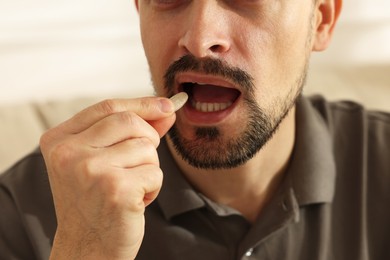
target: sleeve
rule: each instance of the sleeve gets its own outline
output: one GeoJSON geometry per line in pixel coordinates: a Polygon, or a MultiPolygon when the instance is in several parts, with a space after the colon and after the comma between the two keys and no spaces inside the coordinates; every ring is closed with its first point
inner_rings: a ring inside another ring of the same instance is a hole
{"type": "Polygon", "coordinates": [[[12,198],[8,192],[4,187],[0,186],[0,259],[36,259],[32,246],[25,230],[22,222],[21,217],[18,213],[16,206],[12,198]]]}

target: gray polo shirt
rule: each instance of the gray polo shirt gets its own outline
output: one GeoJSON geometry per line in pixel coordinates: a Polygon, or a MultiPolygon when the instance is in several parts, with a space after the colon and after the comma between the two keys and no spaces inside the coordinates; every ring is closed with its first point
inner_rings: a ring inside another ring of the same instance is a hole
{"type": "MultiPolygon", "coordinates": [[[[357,260],[362,259],[383,260],[390,259],[390,117],[387,113],[368,112],[358,105],[350,102],[328,103],[319,96],[309,99],[301,98],[297,105],[297,130],[295,147],[284,181],[276,194],[253,225],[247,222],[239,212],[210,200],[192,188],[175,164],[163,140],[158,150],[164,175],[164,182],[159,197],[146,209],[146,222],[145,237],[137,259],[224,260],[236,259],[305,260],[357,260]]],[[[48,259],[56,227],[55,214],[45,167],[41,154],[39,149],[19,162],[0,177],[0,259],[48,259]]]]}

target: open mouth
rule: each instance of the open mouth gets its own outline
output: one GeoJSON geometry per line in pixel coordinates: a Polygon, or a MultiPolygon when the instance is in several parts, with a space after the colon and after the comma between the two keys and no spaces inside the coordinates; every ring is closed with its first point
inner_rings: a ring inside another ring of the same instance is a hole
{"type": "Polygon", "coordinates": [[[238,89],[232,88],[210,84],[198,82],[184,82],[180,84],[179,91],[185,91],[189,96],[189,105],[195,110],[199,112],[207,113],[224,111],[231,107],[234,103],[239,97],[241,93],[238,89]]]}

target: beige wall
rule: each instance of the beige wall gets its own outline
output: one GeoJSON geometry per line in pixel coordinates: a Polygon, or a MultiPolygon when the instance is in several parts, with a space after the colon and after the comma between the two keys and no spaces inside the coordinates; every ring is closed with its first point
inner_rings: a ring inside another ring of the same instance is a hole
{"type": "MultiPolygon", "coordinates": [[[[137,15],[132,0],[36,0],[32,1],[14,0],[10,1],[0,0],[0,87],[2,91],[0,98],[0,104],[37,100],[59,99],[93,95],[106,96],[115,96],[117,92],[130,96],[144,95],[151,93],[148,70],[139,39],[137,15]]],[[[324,64],[353,66],[390,64],[390,0],[345,0],[344,11],[332,45],[328,51],[313,55],[313,65],[315,69],[324,64]]]]}

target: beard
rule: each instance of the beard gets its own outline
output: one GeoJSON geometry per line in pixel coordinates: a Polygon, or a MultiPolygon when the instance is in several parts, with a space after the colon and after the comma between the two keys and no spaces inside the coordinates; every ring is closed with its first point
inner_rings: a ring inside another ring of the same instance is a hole
{"type": "Polygon", "coordinates": [[[190,139],[185,138],[181,133],[176,123],[169,131],[168,135],[177,153],[188,163],[194,167],[202,169],[229,169],[237,167],[244,164],[256,155],[266,144],[272,137],[277,130],[280,124],[294,105],[302,90],[306,77],[307,63],[301,75],[299,75],[286,97],[279,98],[272,103],[268,113],[260,107],[255,98],[255,88],[253,82],[253,78],[246,72],[238,68],[232,67],[220,60],[209,58],[199,60],[190,55],[186,55],[175,62],[169,67],[165,76],[165,85],[169,95],[173,94],[173,87],[175,76],[178,72],[193,71],[214,75],[219,75],[232,81],[239,86],[244,96],[244,102],[247,113],[247,123],[236,138],[233,138],[217,126],[213,127],[194,127],[194,138],[190,139]]]}

